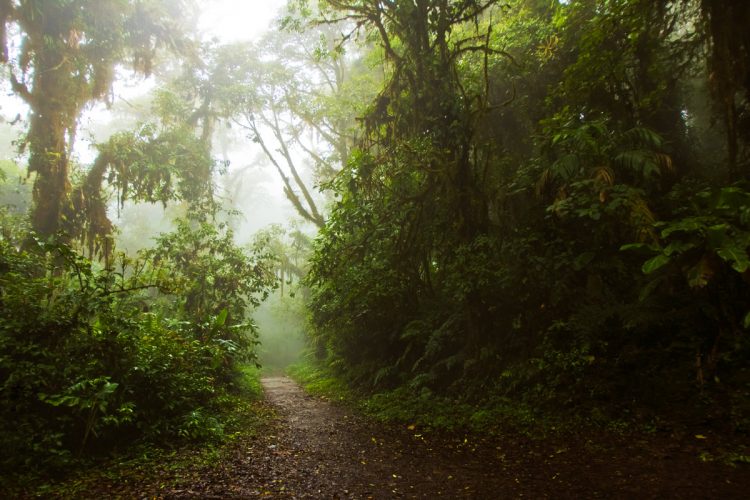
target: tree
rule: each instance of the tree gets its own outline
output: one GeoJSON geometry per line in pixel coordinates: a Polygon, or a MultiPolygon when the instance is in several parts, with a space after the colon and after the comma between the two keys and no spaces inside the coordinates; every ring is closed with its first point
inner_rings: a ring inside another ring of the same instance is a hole
{"type": "Polygon", "coordinates": [[[151,95],[151,109],[146,121],[137,124],[133,130],[114,134],[106,141],[97,145],[99,154],[81,182],[73,188],[66,216],[65,228],[70,235],[87,244],[91,255],[102,250],[105,257],[111,247],[110,240],[113,227],[107,215],[107,205],[111,190],[116,191],[118,207],[122,207],[126,201],[166,204],[178,200],[186,202],[193,211],[215,212],[218,205],[214,197],[214,175],[221,162],[215,161],[211,155],[216,126],[222,119],[227,120],[234,112],[231,76],[224,70],[233,64],[232,50],[228,48],[216,49],[209,46],[202,46],[198,57],[193,57],[163,76],[163,85],[151,95]]]}
{"type": "Polygon", "coordinates": [[[516,0],[510,2],[427,0],[411,1],[327,0],[320,22],[349,22],[376,45],[385,63],[385,82],[371,102],[349,160],[331,185],[336,196],[325,226],[315,242],[308,278],[313,341],[326,347],[332,366],[358,385],[447,392],[458,397],[486,397],[478,387],[491,388],[495,395],[561,402],[618,395],[655,405],[672,388],[694,396],[690,372],[703,384],[729,376],[741,388],[738,370],[749,346],[740,334],[749,328],[748,297],[747,183],[717,188],[714,184],[732,168],[732,144],[718,146],[709,111],[708,79],[703,78],[716,49],[738,65],[714,71],[710,79],[730,82],[719,103],[735,102],[738,127],[744,119],[745,38],[738,26],[713,26],[724,31],[720,41],[706,39],[700,29],[707,15],[725,19],[727,10],[743,19],[744,9],[693,0],[647,2],[643,0],[574,1],[516,0]]]}
{"type": "Polygon", "coordinates": [[[135,130],[117,133],[104,143],[98,145],[99,154],[80,184],[74,186],[69,197],[70,202],[64,211],[66,235],[86,245],[91,257],[98,253],[107,258],[113,249],[111,238],[113,226],[107,214],[107,204],[109,200],[109,187],[115,191],[117,204],[121,209],[125,201],[159,203],[166,205],[170,201],[184,200],[197,210],[213,208],[213,191],[212,176],[214,164],[209,146],[196,136],[194,129],[183,123],[167,125],[147,123],[139,125],[135,130]]]}
{"type": "Polygon", "coordinates": [[[29,150],[29,172],[37,173],[33,193],[35,205],[32,216],[32,226],[40,235],[49,236],[60,230],[70,188],[69,154],[74,142],[77,120],[83,108],[94,101],[106,99],[119,65],[127,63],[140,73],[150,74],[157,48],[185,49],[185,13],[191,11],[191,0],[118,1],[114,0],[4,0],[0,4],[2,59],[8,63],[13,91],[29,105],[31,118],[25,141],[29,150]],[[12,46],[7,34],[9,30],[17,30],[22,38],[18,53],[12,53],[12,46]]]}
{"type": "Polygon", "coordinates": [[[476,358],[493,327],[483,306],[490,292],[483,284],[493,279],[482,257],[496,250],[487,239],[489,227],[487,177],[497,160],[494,143],[478,141],[486,114],[500,105],[489,101],[487,76],[490,60],[496,56],[513,60],[492,37],[496,2],[329,2],[323,13],[325,22],[349,21],[377,44],[384,59],[385,83],[361,120],[361,138],[342,173],[336,178],[335,189],[340,195],[320,239],[312,262],[310,283],[314,288],[311,308],[322,342],[330,346],[334,355],[345,359],[356,380],[392,383],[398,379],[398,367],[425,365],[440,366],[442,381],[452,378],[467,359],[476,358]]]}
{"type": "Polygon", "coordinates": [[[303,175],[304,162],[308,160],[314,167],[315,180],[323,184],[334,177],[346,161],[356,140],[357,128],[356,115],[364,113],[361,103],[368,101],[374,93],[378,78],[360,64],[355,75],[354,68],[362,57],[357,47],[348,46],[346,51],[337,42],[337,34],[341,26],[321,25],[307,31],[298,31],[289,27],[291,23],[287,18],[288,30],[268,36],[258,46],[247,50],[243,67],[237,74],[240,107],[234,119],[235,123],[248,132],[250,139],[259,145],[268,161],[274,166],[284,184],[284,192],[300,215],[320,228],[325,220],[309,182],[303,175]]]}

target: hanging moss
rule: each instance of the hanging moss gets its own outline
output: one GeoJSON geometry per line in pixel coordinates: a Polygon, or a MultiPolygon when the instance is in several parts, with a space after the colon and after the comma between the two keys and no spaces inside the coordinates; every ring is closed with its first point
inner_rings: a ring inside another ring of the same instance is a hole
{"type": "Polygon", "coordinates": [[[68,156],[80,112],[89,103],[106,97],[113,82],[116,66],[131,59],[135,70],[147,74],[151,73],[151,62],[159,47],[185,46],[182,22],[183,17],[176,7],[185,2],[153,2],[105,0],[79,0],[71,2],[54,0],[45,2],[21,2],[3,1],[0,5],[0,17],[4,20],[0,37],[6,53],[9,47],[4,32],[8,23],[20,31],[21,41],[17,62],[11,65],[11,80],[13,91],[28,104],[31,110],[30,126],[25,139],[29,152],[29,171],[37,173],[34,189],[35,208],[32,217],[33,228],[40,234],[48,236],[60,231],[70,189],[68,156]]]}

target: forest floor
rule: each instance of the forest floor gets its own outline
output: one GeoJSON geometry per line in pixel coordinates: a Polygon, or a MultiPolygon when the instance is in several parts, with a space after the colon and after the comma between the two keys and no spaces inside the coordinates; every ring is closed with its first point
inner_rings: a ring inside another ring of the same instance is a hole
{"type": "Polygon", "coordinates": [[[382,424],[361,415],[349,407],[305,393],[296,383],[285,377],[263,378],[267,408],[272,416],[255,434],[238,438],[211,463],[200,461],[174,472],[174,476],[140,474],[137,480],[99,480],[76,493],[75,497],[140,498],[465,498],[488,499],[517,498],[746,498],[750,489],[750,464],[730,466],[720,462],[700,460],[696,440],[703,444],[710,437],[639,436],[604,433],[578,438],[566,437],[533,439],[519,435],[486,438],[433,433],[424,435],[411,426],[382,424]]]}

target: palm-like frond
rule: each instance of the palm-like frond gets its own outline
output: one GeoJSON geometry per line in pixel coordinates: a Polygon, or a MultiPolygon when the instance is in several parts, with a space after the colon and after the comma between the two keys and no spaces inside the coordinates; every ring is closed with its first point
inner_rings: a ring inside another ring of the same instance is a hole
{"type": "Polygon", "coordinates": [[[668,155],[650,150],[644,149],[634,149],[621,152],[613,158],[613,164],[619,168],[630,171],[638,177],[648,181],[665,173],[674,171],[673,163],[671,159],[668,155]]]}
{"type": "Polygon", "coordinates": [[[663,138],[656,132],[647,128],[641,127],[636,127],[626,131],[619,135],[618,140],[618,147],[622,149],[661,149],[664,144],[663,138]]]}
{"type": "Polygon", "coordinates": [[[615,179],[615,173],[611,167],[604,165],[594,168],[593,178],[596,182],[601,185],[611,186],[614,185],[615,179]]]}
{"type": "Polygon", "coordinates": [[[553,174],[551,168],[545,168],[535,185],[535,193],[537,197],[541,197],[547,190],[552,184],[553,180],[553,174]]]}
{"type": "Polygon", "coordinates": [[[551,168],[554,176],[564,181],[574,180],[581,171],[581,159],[578,154],[570,153],[562,156],[552,164],[551,168]]]}
{"type": "Polygon", "coordinates": [[[645,199],[639,196],[632,200],[629,205],[630,211],[630,224],[635,228],[636,236],[638,242],[654,242],[658,241],[658,236],[653,228],[656,221],[656,217],[649,207],[645,199]]]}

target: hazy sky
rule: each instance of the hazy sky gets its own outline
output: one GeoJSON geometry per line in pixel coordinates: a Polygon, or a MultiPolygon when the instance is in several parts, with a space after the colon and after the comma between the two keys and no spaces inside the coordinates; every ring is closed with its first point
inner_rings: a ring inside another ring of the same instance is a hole
{"type": "Polygon", "coordinates": [[[230,42],[242,40],[255,39],[269,28],[277,13],[285,4],[286,0],[203,0],[202,5],[203,13],[199,26],[210,37],[214,36],[225,42],[230,42]]]}

